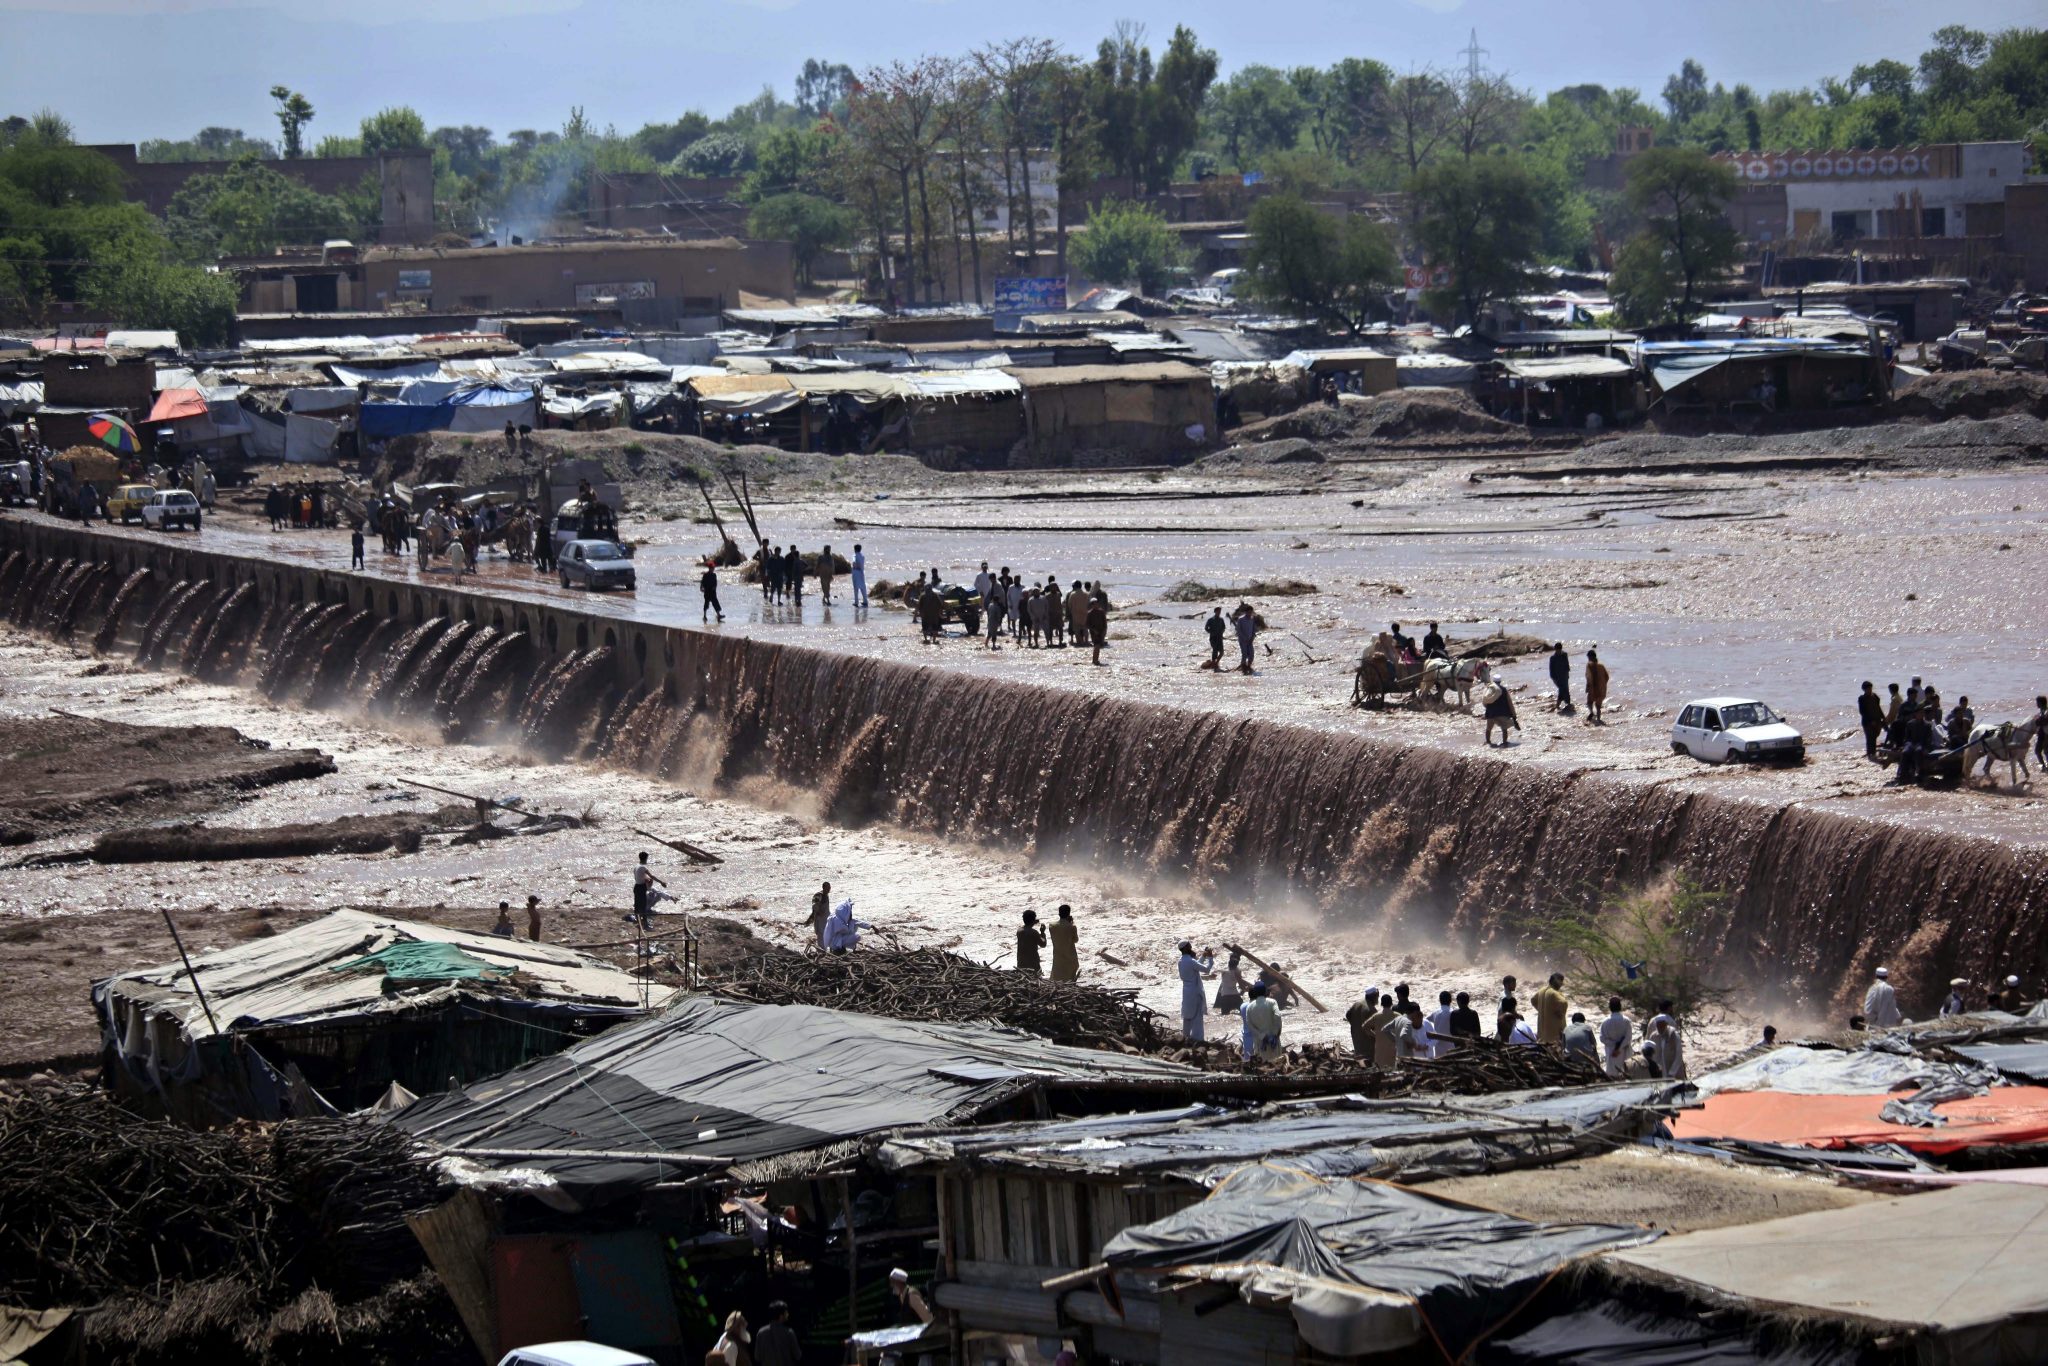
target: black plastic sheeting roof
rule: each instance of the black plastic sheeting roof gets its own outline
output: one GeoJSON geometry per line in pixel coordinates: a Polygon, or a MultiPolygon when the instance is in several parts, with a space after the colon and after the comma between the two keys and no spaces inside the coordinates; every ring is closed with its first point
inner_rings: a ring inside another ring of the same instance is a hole
{"type": "Polygon", "coordinates": [[[1713,1326],[1695,1320],[1605,1303],[1548,1319],[1531,1330],[1508,1339],[1485,1344],[1473,1359],[1481,1366],[1823,1366],[1845,1366],[1856,1359],[1853,1354],[1822,1347],[1774,1347],[1757,1343],[1750,1335],[1736,1328],[1713,1326]]]}
{"type": "Polygon", "coordinates": [[[999,1025],[922,1024],[806,1006],[763,1006],[693,995],[658,1017],[637,1021],[479,1084],[418,1102],[393,1117],[397,1127],[489,1167],[543,1172],[581,1204],[630,1188],[842,1142],[888,1129],[962,1119],[987,1105],[1032,1087],[1200,1090],[1207,1074],[1174,1063],[1060,1045],[999,1025]]]}
{"type": "Polygon", "coordinates": [[[1647,1111],[1683,1089],[1680,1083],[1577,1088],[1559,1093],[1519,1093],[1478,1098],[1374,1101],[1348,1097],[1271,1104],[1250,1110],[1194,1105],[1179,1109],[978,1127],[960,1131],[903,1135],[882,1145],[880,1161],[899,1170],[955,1163],[1091,1177],[1174,1176],[1209,1185],[1245,1164],[1284,1158],[1290,1167],[1326,1178],[1405,1171],[1398,1149],[1454,1143],[1478,1144],[1496,1163],[1590,1131],[1612,1128],[1621,1140],[1647,1132],[1658,1116],[1647,1111]]]}
{"type": "Polygon", "coordinates": [[[1964,1045],[1951,1045],[1953,1051],[1974,1061],[1991,1067],[2004,1074],[2039,1083],[2048,1083],[2048,1041],[2037,1042],[1964,1045]]]}
{"type": "Polygon", "coordinates": [[[1287,1296],[1303,1340],[1330,1355],[1356,1355],[1401,1344],[1383,1336],[1388,1294],[1411,1300],[1433,1336],[1455,1360],[1470,1344],[1513,1314],[1558,1268],[1580,1257],[1650,1242],[1658,1235],[1648,1229],[1594,1224],[1537,1224],[1433,1196],[1415,1189],[1367,1180],[1326,1181],[1276,1163],[1245,1167],[1224,1180],[1202,1203],[1149,1224],[1125,1230],[1104,1246],[1104,1261],[1117,1270],[1193,1271],[1211,1267],[1207,1278],[1236,1281],[1244,1292],[1287,1296]]]}

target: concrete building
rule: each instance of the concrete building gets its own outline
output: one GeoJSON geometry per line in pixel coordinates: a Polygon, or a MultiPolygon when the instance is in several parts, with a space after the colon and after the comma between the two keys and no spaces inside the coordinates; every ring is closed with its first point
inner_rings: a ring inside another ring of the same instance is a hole
{"type": "MultiPolygon", "coordinates": [[[[435,234],[432,154],[425,150],[358,157],[265,160],[259,164],[328,196],[356,189],[369,177],[379,186],[381,201],[380,226],[375,240],[388,244],[426,242],[435,234]]],[[[128,198],[145,206],[153,215],[162,216],[179,190],[193,177],[223,174],[233,163],[225,161],[175,162],[141,162],[133,144],[105,144],[87,148],[111,159],[122,174],[128,198]]]]}
{"type": "Polygon", "coordinates": [[[1733,167],[1744,190],[1738,201],[1738,224],[1752,243],[1766,244],[1827,238],[1842,244],[1868,239],[1999,238],[2006,232],[2006,188],[2028,182],[2029,146],[2022,142],[1990,142],[1892,148],[1720,153],[1716,158],[1733,167]],[[1783,190],[1783,219],[1773,219],[1777,190],[1783,190]]]}
{"type": "Polygon", "coordinates": [[[796,288],[790,244],[721,238],[697,240],[594,240],[509,247],[438,250],[377,249],[366,253],[362,268],[364,305],[375,310],[414,305],[432,310],[575,310],[613,300],[629,325],[669,326],[685,318],[715,317],[725,309],[743,306],[743,295],[788,300],[796,288]]]}

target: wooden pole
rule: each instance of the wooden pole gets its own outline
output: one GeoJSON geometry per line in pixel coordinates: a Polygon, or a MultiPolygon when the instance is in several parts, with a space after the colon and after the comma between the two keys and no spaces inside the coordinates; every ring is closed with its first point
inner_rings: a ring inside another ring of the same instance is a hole
{"type": "Polygon", "coordinates": [[[213,1032],[218,1035],[221,1031],[204,991],[198,982],[181,937],[167,907],[159,907],[179,953],[187,976],[191,983],[213,1032]]]}
{"type": "Polygon", "coordinates": [[[628,828],[645,838],[652,839],[677,852],[682,853],[694,863],[709,865],[718,865],[724,862],[723,858],[687,841],[671,840],[634,827],[628,828]]]}
{"type": "MultiPolygon", "coordinates": [[[[1284,972],[1275,971],[1276,976],[1320,1012],[1327,1013],[1328,1008],[1323,1005],[1309,992],[1284,972]]],[[[1226,943],[1225,948],[1248,959],[1260,968],[1272,971],[1269,965],[1247,950],[1234,943],[1226,943]]]]}

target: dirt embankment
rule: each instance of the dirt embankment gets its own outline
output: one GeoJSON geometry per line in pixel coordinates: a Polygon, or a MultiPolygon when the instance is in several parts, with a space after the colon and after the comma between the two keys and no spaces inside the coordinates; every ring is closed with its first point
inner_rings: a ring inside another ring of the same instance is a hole
{"type": "Polygon", "coordinates": [[[1940,421],[1956,418],[1982,419],[2015,414],[2048,419],[2048,377],[2009,370],[1979,370],[1929,374],[1900,387],[1894,394],[1894,410],[1899,416],[1940,421]]]}
{"type": "Polygon", "coordinates": [[[0,844],[20,844],[116,822],[130,824],[198,813],[224,804],[237,793],[334,772],[334,760],[318,750],[276,750],[227,727],[174,727],[131,725],[54,713],[44,717],[0,719],[0,844]]]}

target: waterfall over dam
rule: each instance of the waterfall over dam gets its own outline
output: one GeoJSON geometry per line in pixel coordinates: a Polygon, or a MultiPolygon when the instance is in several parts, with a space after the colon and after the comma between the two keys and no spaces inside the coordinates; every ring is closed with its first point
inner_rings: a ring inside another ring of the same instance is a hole
{"type": "Polygon", "coordinates": [[[741,794],[769,785],[839,823],[886,822],[960,843],[965,858],[992,841],[1042,859],[1151,877],[1161,888],[1249,904],[1312,906],[1333,921],[1456,947],[1518,937],[1554,909],[1587,905],[1680,871],[1725,894],[1702,949],[1738,984],[1840,1006],[1880,961],[1913,999],[1932,999],[1949,977],[2039,976],[2048,958],[2048,850],[1822,809],[1706,793],[1618,773],[1568,771],[1246,717],[1227,716],[614,617],[449,585],[400,582],[23,519],[0,520],[0,608],[15,624],[143,665],[246,686],[301,706],[359,710],[374,720],[462,741],[517,744],[548,760],[602,763],[741,794]]]}

